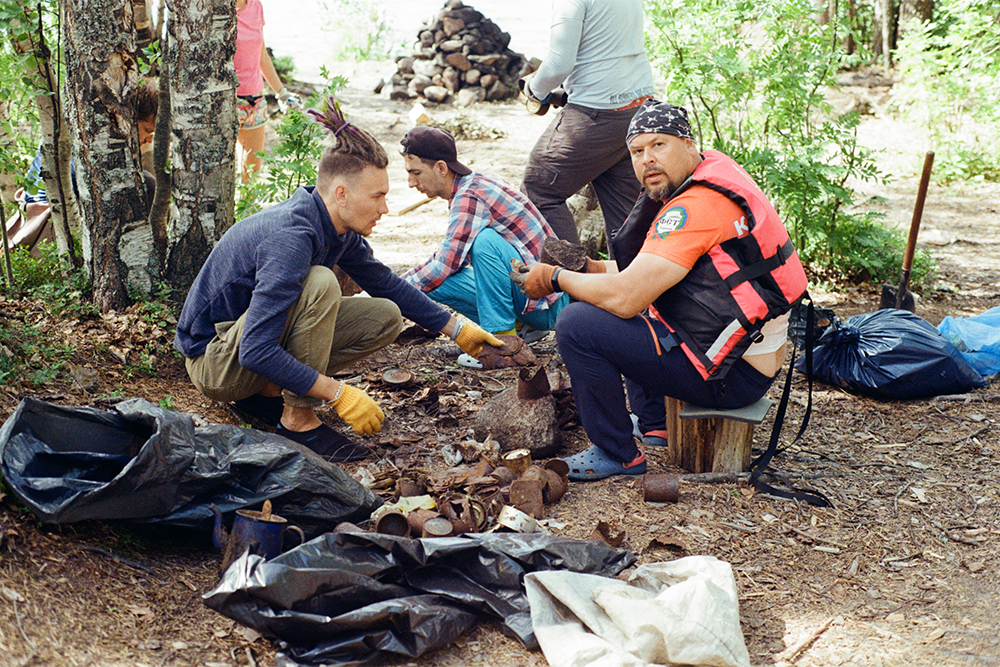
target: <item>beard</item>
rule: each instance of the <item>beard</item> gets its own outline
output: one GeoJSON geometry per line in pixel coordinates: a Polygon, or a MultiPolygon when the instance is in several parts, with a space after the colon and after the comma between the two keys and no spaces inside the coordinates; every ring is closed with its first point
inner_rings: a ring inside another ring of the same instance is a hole
{"type": "Polygon", "coordinates": [[[668,186],[664,186],[659,188],[648,190],[647,195],[652,199],[658,201],[665,202],[669,200],[674,188],[668,186]]]}
{"type": "MultiPolygon", "coordinates": [[[[667,201],[675,188],[668,183],[656,188],[647,188],[647,195],[652,199],[659,201],[667,201]]],[[[665,173],[657,169],[653,169],[647,168],[643,173],[643,183],[645,184],[646,177],[650,174],[658,174],[665,177],[665,173]]]]}

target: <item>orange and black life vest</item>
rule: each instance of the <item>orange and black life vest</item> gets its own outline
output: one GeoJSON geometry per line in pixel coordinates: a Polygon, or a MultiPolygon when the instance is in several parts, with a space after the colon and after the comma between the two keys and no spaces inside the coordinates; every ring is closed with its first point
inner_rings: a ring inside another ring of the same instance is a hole
{"type": "Polygon", "coordinates": [[[642,193],[628,218],[613,238],[614,254],[620,270],[625,268],[637,254],[658,212],[681,193],[694,185],[703,185],[724,195],[737,204],[745,213],[745,225],[738,236],[716,245],[698,259],[686,276],[654,301],[651,308],[674,334],[686,355],[706,380],[722,379],[732,364],[742,357],[752,342],[762,339],[761,329],[765,322],[787,312],[807,291],[807,278],[788,233],[772,205],[750,176],[732,159],[716,150],[702,152],[703,159],[689,179],[674,192],[666,203],[653,200],[642,193]]]}

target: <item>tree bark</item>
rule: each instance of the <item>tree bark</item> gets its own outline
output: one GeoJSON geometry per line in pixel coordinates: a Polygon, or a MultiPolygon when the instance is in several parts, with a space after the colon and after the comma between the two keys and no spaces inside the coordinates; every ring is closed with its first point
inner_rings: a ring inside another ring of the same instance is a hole
{"type": "Polygon", "coordinates": [[[909,29],[931,21],[933,17],[933,10],[934,4],[933,0],[900,0],[899,11],[899,35],[900,39],[909,29]]]}
{"type": "Polygon", "coordinates": [[[856,0],[846,0],[847,4],[847,25],[853,30],[847,34],[844,43],[844,49],[847,54],[854,54],[856,50],[856,45],[854,40],[853,29],[857,27],[857,19],[856,0]]]}
{"type": "Polygon", "coordinates": [[[35,102],[38,109],[42,139],[40,149],[42,160],[41,176],[45,184],[47,201],[50,207],[54,236],[59,254],[67,257],[74,267],[81,264],[72,242],[72,229],[79,229],[81,220],[73,189],[70,164],[71,148],[71,137],[65,121],[57,78],[40,25],[40,17],[37,11],[26,8],[23,16],[12,22],[10,27],[15,51],[22,54],[31,54],[32,58],[25,63],[25,73],[35,86],[35,102]]]}
{"type": "Polygon", "coordinates": [[[133,0],[64,0],[62,4],[67,81],[66,103],[73,106],[69,113],[74,129],[77,177],[84,220],[82,235],[85,262],[93,281],[94,301],[102,313],[130,305],[130,286],[149,293],[160,275],[155,252],[149,252],[153,239],[145,219],[148,206],[142,172],[135,115],[134,92],[141,84],[137,64],[133,0]]]}
{"type": "Polygon", "coordinates": [[[872,52],[876,61],[882,59],[886,69],[892,69],[892,51],[895,47],[895,41],[894,37],[897,14],[897,7],[894,0],[876,0],[874,6],[874,19],[872,52]]]}
{"type": "Polygon", "coordinates": [[[215,243],[233,223],[235,184],[235,146],[238,127],[235,104],[236,73],[233,63],[236,29],[235,6],[232,0],[173,0],[169,5],[166,40],[168,48],[163,60],[171,80],[172,158],[173,203],[166,274],[169,284],[179,292],[186,292],[215,243]]]}
{"type": "Polygon", "coordinates": [[[161,266],[165,266],[168,246],[168,232],[171,195],[171,177],[166,168],[170,149],[171,112],[170,107],[170,70],[162,66],[160,70],[158,97],[158,109],[153,142],[153,173],[155,180],[155,192],[148,216],[148,223],[153,235],[154,246],[161,266]]]}
{"type": "MultiPolygon", "coordinates": [[[[10,201],[16,205],[16,176],[9,172],[0,172],[0,224],[2,224],[2,235],[4,266],[4,274],[8,285],[12,287],[14,283],[10,254],[10,247],[6,224],[7,218],[6,202],[10,201]]],[[[0,155],[12,156],[16,148],[16,142],[8,130],[10,123],[7,105],[7,100],[0,98],[0,155]]]]}

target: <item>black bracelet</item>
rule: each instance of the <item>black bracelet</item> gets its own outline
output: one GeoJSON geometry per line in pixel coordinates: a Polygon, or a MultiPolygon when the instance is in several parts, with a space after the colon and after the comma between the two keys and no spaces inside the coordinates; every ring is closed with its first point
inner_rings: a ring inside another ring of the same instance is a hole
{"type": "Polygon", "coordinates": [[[554,292],[561,292],[561,290],[558,281],[558,276],[561,271],[563,271],[563,267],[557,267],[554,271],[551,280],[552,285],[554,292]]]}

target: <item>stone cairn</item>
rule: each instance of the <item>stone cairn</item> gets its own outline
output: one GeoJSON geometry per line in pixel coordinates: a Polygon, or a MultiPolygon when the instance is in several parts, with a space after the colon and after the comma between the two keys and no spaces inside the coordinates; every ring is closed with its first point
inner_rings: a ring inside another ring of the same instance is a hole
{"type": "Polygon", "coordinates": [[[510,36],[480,12],[458,0],[448,0],[436,18],[421,28],[412,55],[399,57],[396,62],[397,68],[391,79],[390,99],[402,101],[419,98],[435,103],[455,102],[460,106],[468,106],[480,101],[498,101],[518,93],[517,81],[528,64],[523,56],[509,49],[510,36]]]}

